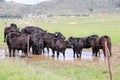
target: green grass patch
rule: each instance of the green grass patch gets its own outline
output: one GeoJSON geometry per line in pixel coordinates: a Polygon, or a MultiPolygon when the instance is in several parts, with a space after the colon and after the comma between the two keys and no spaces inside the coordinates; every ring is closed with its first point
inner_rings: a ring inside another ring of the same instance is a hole
{"type": "Polygon", "coordinates": [[[87,79],[92,80],[108,80],[109,76],[109,74],[107,73],[103,73],[105,69],[105,67],[99,68],[101,67],[95,67],[97,68],[93,67],[97,65],[95,64],[93,64],[88,66],[85,64],[81,65],[81,63],[75,66],[72,62],[72,64],[64,64],[64,65],[59,62],[54,62],[42,61],[35,63],[37,62],[27,64],[27,63],[21,60],[22,61],[17,60],[13,61],[15,60],[11,58],[12,59],[0,60],[0,80],[89,80],[87,79]],[[88,67],[85,67],[86,66],[88,67]]]}
{"type": "Polygon", "coordinates": [[[120,32],[120,26],[119,28],[120,22],[120,17],[119,15],[103,16],[97,16],[93,15],[95,16],[85,17],[79,17],[75,18],[65,17],[59,17],[47,19],[40,20],[38,19],[23,19],[15,20],[17,19],[13,20],[9,19],[0,20],[0,26],[1,24],[0,33],[1,37],[0,38],[0,46],[5,45],[5,43],[3,43],[3,36],[4,28],[5,26],[9,26],[11,22],[12,23],[16,23],[20,29],[21,28],[22,28],[28,25],[32,25],[40,27],[49,32],[62,32],[66,37],[67,39],[70,36],[81,37],[85,37],[89,35],[96,34],[100,36],[105,35],[106,35],[110,36],[113,43],[114,44],[120,44],[120,37],[118,37],[120,32]]]}
{"type": "Polygon", "coordinates": [[[58,75],[57,75],[50,70],[48,70],[44,68],[42,67],[44,66],[38,66],[30,64],[28,64],[23,61],[15,61],[11,59],[7,59],[3,60],[0,60],[0,65],[1,63],[0,68],[0,80],[65,80],[64,78],[66,77],[58,75]]]}

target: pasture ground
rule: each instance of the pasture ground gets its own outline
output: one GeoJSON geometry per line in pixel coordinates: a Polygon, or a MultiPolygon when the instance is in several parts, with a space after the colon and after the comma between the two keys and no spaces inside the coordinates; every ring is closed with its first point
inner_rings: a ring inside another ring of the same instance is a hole
{"type": "MultiPolygon", "coordinates": [[[[11,58],[7,57],[3,59],[0,59],[0,80],[109,80],[109,75],[107,61],[106,59],[102,60],[100,60],[99,56],[98,58],[94,57],[93,58],[92,60],[88,59],[84,59],[66,60],[54,60],[54,58],[50,58],[46,56],[41,55],[41,57],[45,57],[45,59],[42,59],[38,57],[36,59],[30,58],[11,58]]],[[[120,49],[119,51],[120,46],[114,46],[113,49],[113,55],[110,59],[112,72],[113,80],[120,80],[120,49]]]]}
{"type": "MultiPolygon", "coordinates": [[[[99,60],[99,58],[96,59],[98,60],[88,60],[90,59],[84,60],[80,60],[68,61],[50,60],[52,59],[46,60],[41,60],[35,61],[31,59],[31,60],[26,59],[28,58],[20,58],[22,59],[16,58],[11,58],[7,57],[3,59],[0,58],[0,80],[109,80],[109,76],[108,69],[106,61],[106,59],[104,60],[99,60]]],[[[27,25],[33,25],[38,26],[49,32],[54,32],[59,31],[63,33],[68,39],[69,36],[84,37],[93,34],[97,34],[100,36],[104,35],[108,35],[111,37],[113,44],[112,51],[113,55],[110,60],[111,60],[111,65],[113,77],[113,80],[120,80],[120,45],[119,47],[120,41],[120,36],[119,38],[120,29],[119,24],[120,26],[120,15],[114,15],[94,15],[87,17],[69,18],[61,17],[46,19],[31,19],[33,20],[27,19],[20,19],[18,20],[14,19],[15,20],[9,19],[10,20],[2,19],[0,21],[0,26],[1,24],[0,33],[0,46],[1,48],[5,48],[6,47],[6,43],[3,42],[3,37],[4,27],[8,25],[10,25],[10,23],[15,23],[19,26],[18,27],[22,28],[27,25]]]]}

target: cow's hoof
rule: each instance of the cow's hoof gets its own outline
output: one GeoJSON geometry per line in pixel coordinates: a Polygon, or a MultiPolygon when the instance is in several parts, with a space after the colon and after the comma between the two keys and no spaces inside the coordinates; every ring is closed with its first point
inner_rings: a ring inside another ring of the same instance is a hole
{"type": "Polygon", "coordinates": [[[80,56],[77,56],[78,59],[80,56]]]}
{"type": "Polygon", "coordinates": [[[53,54],[51,57],[55,57],[53,54]]]}

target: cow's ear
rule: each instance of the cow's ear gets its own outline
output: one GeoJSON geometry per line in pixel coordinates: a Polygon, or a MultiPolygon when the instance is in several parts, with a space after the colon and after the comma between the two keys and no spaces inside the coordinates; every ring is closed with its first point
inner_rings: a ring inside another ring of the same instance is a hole
{"type": "Polygon", "coordinates": [[[71,39],[73,39],[72,35],[70,38],[71,39]]]}
{"type": "Polygon", "coordinates": [[[89,35],[86,39],[87,41],[91,39],[90,38],[89,35]]]}
{"type": "Polygon", "coordinates": [[[47,30],[44,31],[47,33],[47,30]]]}

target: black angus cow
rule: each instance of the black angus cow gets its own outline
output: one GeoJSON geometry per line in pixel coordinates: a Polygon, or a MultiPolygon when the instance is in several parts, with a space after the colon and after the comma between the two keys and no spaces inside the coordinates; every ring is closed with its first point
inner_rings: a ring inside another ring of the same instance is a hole
{"type": "Polygon", "coordinates": [[[4,30],[4,42],[6,42],[6,37],[9,33],[14,32],[19,32],[20,34],[19,28],[17,28],[17,25],[13,23],[11,23],[9,27],[5,27],[4,30]]]}
{"type": "MultiPolygon", "coordinates": [[[[95,40],[96,38],[100,38],[99,37],[98,35],[91,35],[87,37],[87,44],[89,44],[89,47],[93,47],[91,45],[91,42],[95,40]]],[[[100,52],[97,48],[96,50],[92,49],[92,56],[95,56],[94,52],[95,54],[96,52],[96,51],[100,54],[100,52]]],[[[99,55],[99,56],[100,56],[101,55],[99,55]]]]}
{"type": "Polygon", "coordinates": [[[52,57],[56,56],[55,55],[55,50],[57,53],[57,59],[59,56],[60,52],[63,53],[63,57],[65,58],[65,52],[66,48],[71,47],[71,46],[70,42],[58,39],[59,38],[56,38],[52,40],[52,47],[51,48],[53,53],[52,57]]]}
{"type": "Polygon", "coordinates": [[[16,24],[12,23],[11,22],[10,27],[18,28],[16,24]]]}
{"type": "Polygon", "coordinates": [[[73,56],[74,58],[76,53],[77,55],[77,57],[81,57],[83,47],[84,48],[91,48],[91,42],[93,39],[94,38],[98,38],[98,35],[90,35],[90,36],[82,38],[70,37],[68,39],[69,42],[72,42],[74,55],[73,56]]]}
{"type": "Polygon", "coordinates": [[[94,38],[98,38],[100,36],[96,35],[92,35],[82,38],[83,39],[83,43],[84,47],[82,48],[91,48],[91,42],[94,38]]]}
{"type": "Polygon", "coordinates": [[[25,28],[21,29],[21,33],[25,34],[29,34],[31,36],[32,44],[32,53],[35,54],[41,54],[42,47],[45,47],[43,46],[44,44],[43,38],[44,39],[43,37],[44,33],[47,33],[47,31],[45,31],[42,29],[38,27],[30,26],[26,26],[25,28]]]}
{"type": "Polygon", "coordinates": [[[63,36],[64,35],[59,32],[52,33],[42,32],[38,30],[36,33],[36,30],[29,35],[31,35],[32,45],[32,53],[35,54],[41,54],[42,53],[42,49],[43,51],[44,54],[44,49],[42,48],[45,48],[46,47],[48,51],[49,54],[49,48],[51,48],[52,42],[53,39],[56,38],[63,39],[64,41],[65,37],[63,36]]]}
{"type": "Polygon", "coordinates": [[[43,33],[48,31],[45,31],[42,29],[38,27],[30,26],[26,26],[25,28],[21,29],[21,32],[25,34],[31,34],[35,32],[37,33],[37,32],[41,33],[39,32],[43,33]]]}
{"type": "Polygon", "coordinates": [[[111,48],[112,44],[111,39],[109,36],[101,36],[101,37],[93,39],[91,43],[92,48],[93,52],[93,53],[96,57],[98,52],[100,57],[99,49],[102,49],[105,57],[106,57],[106,50],[105,41],[106,43],[110,54],[107,55],[112,56],[111,48]]]}
{"type": "Polygon", "coordinates": [[[77,59],[79,56],[81,59],[82,50],[84,46],[83,43],[84,39],[82,38],[75,38],[71,37],[67,39],[69,40],[67,41],[71,42],[71,43],[73,47],[73,54],[74,52],[73,56],[75,59],[75,53],[77,55],[77,59]]]}
{"type": "MultiPolygon", "coordinates": [[[[11,58],[11,52],[13,49],[13,57],[15,57],[15,50],[22,50],[25,54],[27,57],[27,53],[28,39],[28,35],[24,34],[22,34],[15,32],[11,32],[13,33],[8,34],[7,39],[7,44],[9,51],[9,55],[11,58]]],[[[31,45],[31,41],[29,38],[29,46],[32,46],[31,45]]],[[[29,48],[30,48],[31,47],[29,47],[29,48]]]]}
{"type": "Polygon", "coordinates": [[[44,48],[44,35],[45,33],[38,32],[38,33],[35,32],[31,34],[32,46],[32,53],[35,54],[42,54],[42,52],[44,48]]]}
{"type": "Polygon", "coordinates": [[[65,36],[60,32],[57,32],[53,33],[45,33],[44,37],[45,45],[44,45],[47,49],[49,54],[49,48],[53,47],[52,46],[52,40],[56,38],[60,39],[61,40],[65,40],[65,36]]]}

